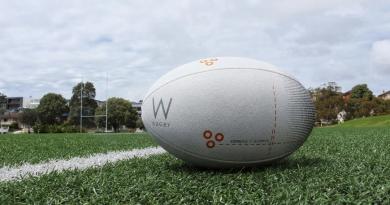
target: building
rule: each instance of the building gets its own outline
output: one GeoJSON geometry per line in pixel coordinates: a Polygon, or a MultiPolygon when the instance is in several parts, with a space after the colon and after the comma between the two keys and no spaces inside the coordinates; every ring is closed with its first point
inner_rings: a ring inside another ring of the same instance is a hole
{"type": "Polygon", "coordinates": [[[378,94],[378,98],[380,98],[384,100],[390,100],[390,91],[386,91],[388,92],[383,91],[383,93],[379,95],[378,94]]]}
{"type": "Polygon", "coordinates": [[[107,101],[95,100],[95,102],[96,102],[98,107],[100,107],[105,106],[105,102],[107,101]]]}
{"type": "Polygon", "coordinates": [[[5,101],[4,103],[0,103],[0,109],[2,109],[6,110],[7,104],[5,101]]]}
{"type": "Polygon", "coordinates": [[[18,126],[22,126],[21,125],[18,119],[19,119],[20,113],[16,112],[7,112],[1,115],[0,116],[0,127],[8,127],[15,123],[18,123],[18,126]]]}
{"type": "Polygon", "coordinates": [[[40,99],[34,99],[31,97],[27,100],[26,100],[24,105],[23,108],[34,109],[38,107],[40,103],[40,99]]]}
{"type": "Polygon", "coordinates": [[[139,117],[141,117],[142,113],[142,108],[141,110],[142,102],[144,101],[140,100],[139,102],[132,102],[132,106],[135,110],[136,109],[138,116],[139,117]]]}
{"type": "Polygon", "coordinates": [[[19,110],[23,108],[23,97],[7,97],[7,102],[6,109],[12,111],[14,111],[19,110]]]}
{"type": "Polygon", "coordinates": [[[342,96],[344,103],[350,102],[349,101],[351,98],[352,94],[352,90],[350,90],[342,94],[342,96]]]}
{"type": "Polygon", "coordinates": [[[3,96],[0,92],[0,110],[6,110],[7,104],[7,100],[5,96],[3,96]]]}

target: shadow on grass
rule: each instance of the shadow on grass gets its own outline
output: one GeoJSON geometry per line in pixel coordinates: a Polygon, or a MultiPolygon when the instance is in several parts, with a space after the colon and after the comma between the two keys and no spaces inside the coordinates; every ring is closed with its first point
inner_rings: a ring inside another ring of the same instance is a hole
{"type": "Polygon", "coordinates": [[[298,158],[285,158],[276,162],[260,166],[249,167],[233,168],[226,168],[222,169],[214,168],[209,168],[201,167],[190,164],[183,162],[181,163],[169,164],[167,168],[176,171],[181,171],[190,173],[199,172],[213,172],[224,173],[228,174],[231,173],[244,172],[242,173],[249,172],[260,172],[268,170],[282,171],[285,170],[301,169],[309,167],[311,168],[315,167],[324,166],[328,166],[331,162],[327,159],[316,157],[311,158],[307,157],[302,157],[298,158]]]}

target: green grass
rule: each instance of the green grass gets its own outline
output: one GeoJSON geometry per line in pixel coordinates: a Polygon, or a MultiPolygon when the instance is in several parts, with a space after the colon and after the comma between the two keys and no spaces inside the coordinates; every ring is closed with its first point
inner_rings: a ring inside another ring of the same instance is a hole
{"type": "Polygon", "coordinates": [[[362,118],[355,119],[347,121],[339,126],[344,127],[390,127],[390,115],[384,115],[382,116],[378,116],[362,118]]]}
{"type": "Polygon", "coordinates": [[[135,148],[141,148],[149,146],[156,145],[149,135],[145,134],[77,134],[29,134],[15,135],[11,134],[7,135],[0,135],[0,167],[7,165],[16,165],[24,162],[35,163],[46,161],[50,159],[65,159],[77,156],[83,156],[95,153],[104,153],[108,151],[127,150],[135,148]]]}
{"type": "Polygon", "coordinates": [[[101,168],[90,169],[83,171],[67,171],[63,173],[51,173],[38,178],[29,178],[19,182],[0,183],[0,204],[56,204],[60,203],[73,204],[173,204],[292,204],[300,203],[315,204],[390,204],[390,128],[353,128],[331,127],[315,129],[303,146],[289,158],[271,166],[238,170],[211,170],[194,168],[167,154],[156,156],[146,159],[135,159],[107,165],[101,168]]]}

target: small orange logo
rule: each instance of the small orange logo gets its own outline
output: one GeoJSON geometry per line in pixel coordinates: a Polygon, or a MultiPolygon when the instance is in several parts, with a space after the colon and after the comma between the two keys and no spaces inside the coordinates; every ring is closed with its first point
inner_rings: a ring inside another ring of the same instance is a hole
{"type": "Polygon", "coordinates": [[[211,140],[209,140],[209,142],[208,140],[206,144],[208,148],[213,148],[215,146],[215,142],[211,140]]]}
{"type": "Polygon", "coordinates": [[[210,130],[206,130],[205,132],[204,130],[203,137],[206,139],[210,139],[212,136],[212,132],[210,130]]]}
{"type": "Polygon", "coordinates": [[[211,59],[206,59],[200,60],[200,63],[207,65],[205,66],[210,66],[214,64],[217,60],[218,62],[218,59],[216,58],[209,58],[211,59]]]}
{"type": "MultiPolygon", "coordinates": [[[[212,131],[208,130],[205,130],[203,133],[203,138],[208,141],[206,141],[206,146],[209,148],[211,148],[215,147],[216,144],[212,138],[213,134],[212,131]]],[[[221,133],[217,133],[214,138],[215,138],[215,141],[220,142],[222,142],[224,139],[224,135],[221,133]]]]}
{"type": "Polygon", "coordinates": [[[221,133],[217,133],[215,137],[215,140],[220,142],[223,141],[224,137],[225,136],[221,133]]]}

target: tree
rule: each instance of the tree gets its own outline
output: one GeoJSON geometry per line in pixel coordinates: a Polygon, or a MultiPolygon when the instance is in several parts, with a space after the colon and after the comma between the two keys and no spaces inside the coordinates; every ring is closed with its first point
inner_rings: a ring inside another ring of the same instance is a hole
{"type": "MultiPolygon", "coordinates": [[[[118,98],[112,97],[114,98],[109,98],[107,102],[106,101],[108,108],[108,125],[109,127],[113,127],[115,132],[118,132],[120,127],[124,125],[125,126],[129,128],[135,128],[137,119],[138,118],[137,113],[135,109],[133,109],[132,105],[129,101],[122,98],[118,98]]],[[[105,118],[97,118],[97,123],[100,127],[104,127],[105,125],[105,118]]],[[[105,114],[105,104],[102,106],[97,108],[96,113],[99,114],[105,114]]]]}
{"type": "Polygon", "coordinates": [[[379,98],[374,97],[373,100],[377,106],[374,108],[376,109],[374,109],[377,114],[381,115],[386,114],[390,114],[390,100],[386,100],[379,98]]]}
{"type": "Polygon", "coordinates": [[[59,94],[52,93],[48,93],[41,98],[39,106],[37,108],[38,113],[40,122],[45,125],[50,125],[59,124],[63,122],[66,118],[64,117],[66,113],[69,109],[66,103],[66,99],[64,98],[59,94]]]}
{"type": "Polygon", "coordinates": [[[7,102],[7,96],[4,94],[0,92],[0,114],[4,114],[5,110],[6,112],[7,102]]]}
{"type": "Polygon", "coordinates": [[[332,82],[325,85],[323,86],[315,89],[311,91],[312,98],[314,97],[315,101],[316,113],[317,121],[322,120],[320,119],[332,120],[336,119],[338,112],[340,112],[343,108],[344,103],[343,100],[341,93],[339,92],[341,89],[336,83],[332,82]]]}
{"type": "Polygon", "coordinates": [[[348,102],[347,111],[351,113],[351,117],[361,117],[370,116],[372,110],[374,115],[379,115],[390,114],[390,101],[388,100],[384,100],[373,96],[372,100],[367,100],[364,98],[353,98],[348,102]]]}
{"type": "Polygon", "coordinates": [[[371,109],[372,111],[373,109],[375,113],[375,109],[374,109],[377,105],[376,106],[375,101],[369,101],[362,98],[352,98],[348,101],[347,108],[347,112],[350,113],[349,119],[350,118],[356,118],[361,117],[370,116],[371,109]]]}
{"type": "Polygon", "coordinates": [[[35,125],[38,120],[38,113],[36,109],[24,109],[22,113],[20,115],[20,122],[26,125],[30,128],[35,125]]]}
{"type": "Polygon", "coordinates": [[[323,84],[323,88],[324,88],[329,91],[335,93],[339,93],[341,91],[341,87],[336,84],[338,83],[334,82],[328,82],[327,84],[323,84]]]}
{"type": "MultiPolygon", "coordinates": [[[[83,115],[93,116],[95,115],[95,111],[98,105],[97,104],[95,100],[96,92],[96,90],[93,84],[94,83],[88,82],[85,83],[81,82],[74,86],[72,92],[73,94],[70,101],[70,113],[69,115],[70,123],[74,125],[79,125],[80,123],[80,119],[81,89],[82,91],[82,97],[83,115]]],[[[92,118],[84,118],[83,121],[83,125],[87,127],[93,127],[94,125],[94,119],[92,118]]]]}
{"type": "Polygon", "coordinates": [[[3,115],[6,111],[6,109],[2,108],[0,108],[0,115],[3,115]]]}
{"type": "Polygon", "coordinates": [[[367,84],[360,84],[353,87],[351,93],[351,98],[359,99],[372,100],[373,98],[373,94],[371,90],[367,87],[367,84]]]}
{"type": "Polygon", "coordinates": [[[136,120],[136,127],[143,130],[144,129],[145,129],[143,122],[141,118],[138,118],[137,122],[136,120]]]}

